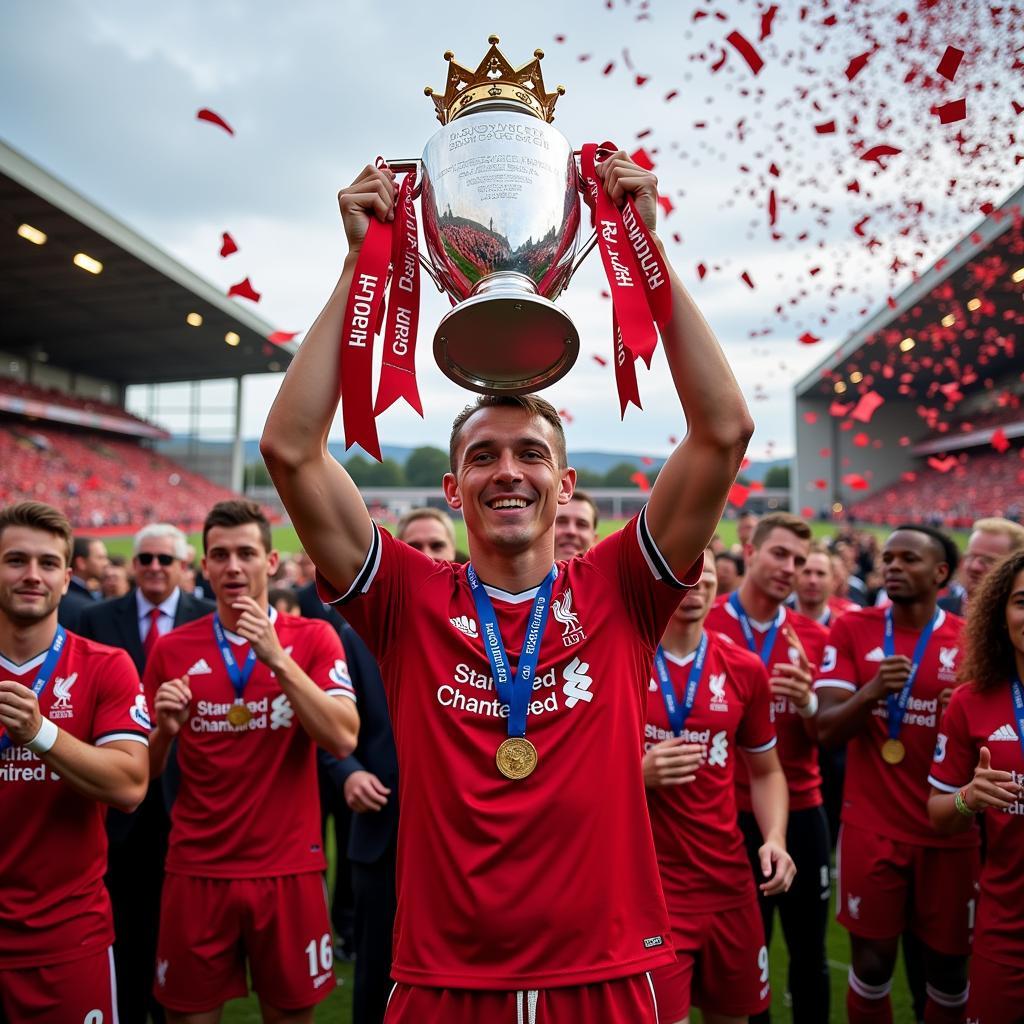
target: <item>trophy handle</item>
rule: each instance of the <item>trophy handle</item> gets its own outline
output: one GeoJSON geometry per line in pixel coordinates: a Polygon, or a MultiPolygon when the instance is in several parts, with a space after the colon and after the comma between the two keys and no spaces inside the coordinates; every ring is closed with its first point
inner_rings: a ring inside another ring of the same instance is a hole
{"type": "Polygon", "coordinates": [[[597,232],[595,229],[581,250],[568,275],[564,287],[567,287],[581,265],[596,245],[597,241],[597,232]]]}

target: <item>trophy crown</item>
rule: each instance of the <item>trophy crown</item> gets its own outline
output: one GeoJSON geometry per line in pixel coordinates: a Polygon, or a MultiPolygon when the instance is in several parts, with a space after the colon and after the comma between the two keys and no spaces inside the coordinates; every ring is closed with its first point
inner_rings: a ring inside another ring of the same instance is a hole
{"type": "Polygon", "coordinates": [[[522,105],[529,113],[547,122],[553,122],[555,102],[566,90],[560,85],[551,93],[547,92],[544,85],[540,62],[544,55],[541,49],[534,50],[534,58],[518,68],[513,67],[498,48],[499,36],[491,34],[488,39],[490,47],[475,71],[456,62],[453,51],[445,51],[444,58],[448,63],[448,73],[444,96],[439,96],[429,85],[423,90],[434,102],[437,118],[442,125],[448,124],[462,113],[485,101],[505,100],[522,105]]]}

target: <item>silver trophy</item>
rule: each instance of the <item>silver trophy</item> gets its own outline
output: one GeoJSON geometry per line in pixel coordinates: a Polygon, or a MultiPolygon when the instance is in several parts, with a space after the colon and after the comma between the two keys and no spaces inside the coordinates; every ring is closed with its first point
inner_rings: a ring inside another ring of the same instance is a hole
{"type": "Polygon", "coordinates": [[[420,169],[421,219],[430,260],[419,259],[434,281],[455,303],[436,329],[433,350],[438,366],[453,382],[478,393],[512,395],[541,390],[566,375],[579,353],[579,335],[569,316],[553,303],[593,244],[589,243],[574,265],[580,225],[579,175],[573,148],[550,123],[561,86],[547,94],[540,70],[541,50],[521,68],[513,68],[497,48],[498,36],[490,36],[491,47],[475,71],[459,65],[448,51],[448,81],[443,99],[428,88],[442,126],[426,144],[421,160],[387,161],[394,171],[420,169]]]}

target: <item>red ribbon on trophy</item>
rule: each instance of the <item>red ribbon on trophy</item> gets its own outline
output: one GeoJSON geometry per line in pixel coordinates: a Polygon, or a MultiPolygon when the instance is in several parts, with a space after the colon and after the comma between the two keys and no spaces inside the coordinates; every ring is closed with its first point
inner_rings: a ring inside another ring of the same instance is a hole
{"type": "Polygon", "coordinates": [[[414,354],[419,307],[419,284],[416,217],[413,205],[414,174],[408,174],[401,184],[394,222],[383,222],[371,215],[349,292],[342,328],[340,358],[343,417],[346,450],[357,443],[369,454],[381,462],[381,451],[374,418],[402,397],[422,416],[415,374],[414,354]],[[380,385],[375,404],[372,387],[374,339],[385,322],[385,292],[390,272],[391,282],[380,385]]]}
{"type": "Polygon", "coordinates": [[[635,369],[636,357],[642,358],[649,369],[657,341],[657,328],[664,329],[671,318],[672,306],[671,287],[667,267],[632,198],[628,195],[621,210],[615,206],[596,173],[600,153],[617,151],[615,145],[607,142],[602,145],[586,144],[581,149],[581,169],[584,187],[583,196],[591,212],[599,249],[611,292],[614,310],[613,335],[616,382],[622,416],[631,402],[641,408],[635,369]]]}

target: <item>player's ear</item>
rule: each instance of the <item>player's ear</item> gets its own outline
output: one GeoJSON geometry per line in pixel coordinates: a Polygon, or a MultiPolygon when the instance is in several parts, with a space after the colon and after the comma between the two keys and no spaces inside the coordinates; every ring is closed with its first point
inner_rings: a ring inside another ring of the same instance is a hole
{"type": "Polygon", "coordinates": [[[568,467],[561,471],[557,501],[559,505],[566,505],[572,499],[575,489],[577,477],[576,470],[571,467],[568,467]]]}
{"type": "Polygon", "coordinates": [[[280,563],[280,555],[279,551],[275,549],[270,551],[268,554],[268,574],[271,576],[275,575],[278,570],[280,563]]]}
{"type": "Polygon", "coordinates": [[[462,499],[460,495],[457,480],[453,473],[448,472],[443,475],[442,486],[445,498],[449,507],[456,510],[462,508],[462,499]]]}

